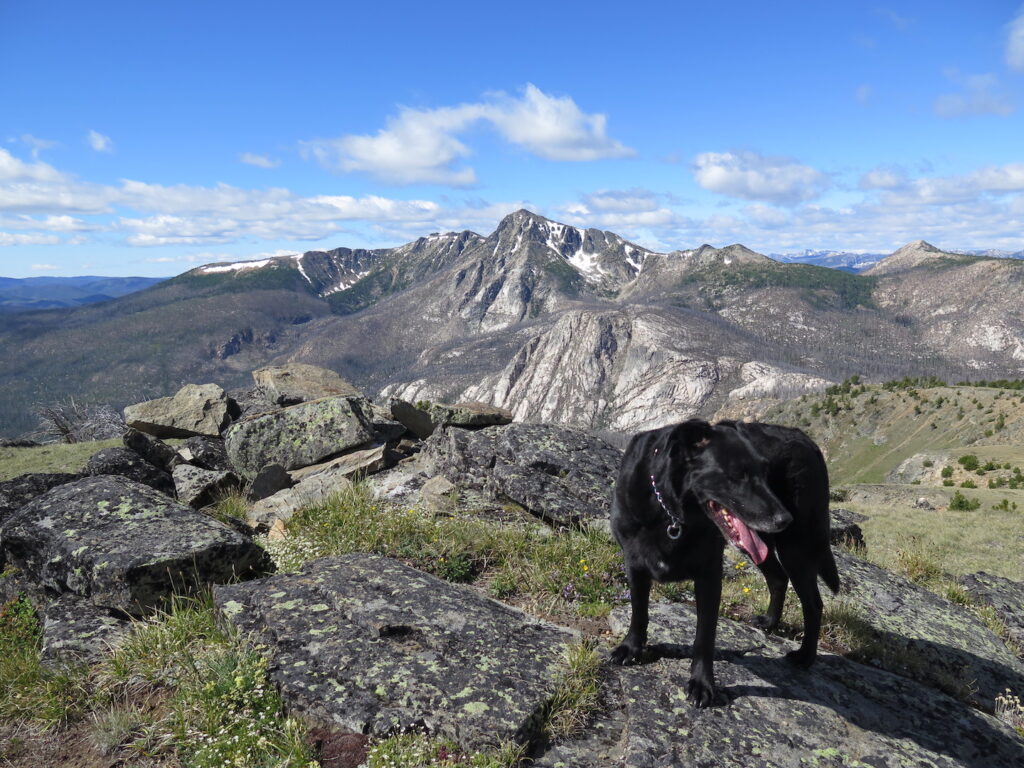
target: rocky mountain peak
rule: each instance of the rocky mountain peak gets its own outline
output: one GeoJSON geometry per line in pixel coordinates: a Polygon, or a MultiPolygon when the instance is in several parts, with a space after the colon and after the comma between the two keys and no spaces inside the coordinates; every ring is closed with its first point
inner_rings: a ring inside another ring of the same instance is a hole
{"type": "Polygon", "coordinates": [[[913,268],[935,258],[948,257],[956,258],[954,254],[948,253],[923,240],[917,240],[903,246],[868,269],[864,274],[875,275],[889,274],[913,268]]]}

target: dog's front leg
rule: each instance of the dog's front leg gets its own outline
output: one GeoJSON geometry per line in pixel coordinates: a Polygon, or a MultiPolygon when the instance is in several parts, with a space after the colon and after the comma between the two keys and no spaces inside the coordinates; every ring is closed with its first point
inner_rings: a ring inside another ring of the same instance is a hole
{"type": "Polygon", "coordinates": [[[698,707],[706,707],[712,704],[714,697],[713,660],[719,607],[722,587],[721,575],[719,571],[716,575],[707,575],[695,578],[694,582],[697,616],[697,623],[691,667],[691,677],[687,684],[687,697],[698,707]]]}
{"type": "Polygon", "coordinates": [[[628,566],[627,577],[630,588],[631,616],[630,626],[624,639],[611,653],[611,661],[622,665],[638,660],[646,642],[649,618],[649,601],[652,579],[648,570],[628,566]]]}

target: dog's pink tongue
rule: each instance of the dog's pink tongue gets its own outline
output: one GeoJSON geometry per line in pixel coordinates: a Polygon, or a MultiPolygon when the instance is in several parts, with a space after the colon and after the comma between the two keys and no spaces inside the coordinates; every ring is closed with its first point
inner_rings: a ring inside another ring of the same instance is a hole
{"type": "Polygon", "coordinates": [[[768,550],[767,546],[758,535],[738,518],[734,517],[733,521],[740,538],[740,546],[751,558],[758,565],[765,561],[768,555],[768,550]]]}

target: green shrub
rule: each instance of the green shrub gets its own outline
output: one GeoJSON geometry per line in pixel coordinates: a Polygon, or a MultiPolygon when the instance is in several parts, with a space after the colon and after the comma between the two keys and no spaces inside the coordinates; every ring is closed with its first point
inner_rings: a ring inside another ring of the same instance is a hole
{"type": "Polygon", "coordinates": [[[982,503],[976,499],[971,499],[963,495],[960,491],[956,491],[951,499],[949,503],[949,509],[955,511],[970,511],[978,509],[982,503]]]}
{"type": "Polygon", "coordinates": [[[966,471],[974,471],[978,469],[980,465],[977,456],[973,454],[968,454],[959,457],[958,462],[966,471]]]}
{"type": "Polygon", "coordinates": [[[952,467],[947,465],[941,471],[941,478],[951,478],[954,471],[952,467]]]}
{"type": "Polygon", "coordinates": [[[963,481],[960,485],[960,487],[965,488],[977,488],[976,483],[972,480],[968,479],[963,481]]]}

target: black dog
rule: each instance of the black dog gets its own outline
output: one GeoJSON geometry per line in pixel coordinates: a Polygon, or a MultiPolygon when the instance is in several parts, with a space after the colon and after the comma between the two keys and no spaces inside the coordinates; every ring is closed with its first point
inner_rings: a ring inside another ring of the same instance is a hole
{"type": "Polygon", "coordinates": [[[803,609],[804,633],[801,647],[786,656],[798,665],[809,666],[816,656],[823,607],[816,580],[819,575],[835,593],[840,583],[829,540],[828,477],[824,459],[814,442],[798,429],[774,425],[725,421],[712,425],[698,419],[635,435],[627,448],[620,468],[611,517],[612,529],[624,552],[631,597],[631,623],[623,642],[611,652],[612,661],[623,664],[638,660],[647,638],[649,596],[652,578],[661,582],[694,579],[697,620],[690,679],[687,685],[688,698],[701,708],[710,705],[714,699],[713,656],[722,580],[722,557],[726,540],[749,555],[767,580],[771,600],[766,616],[758,617],[757,624],[770,632],[779,624],[788,581],[792,581],[803,609]]]}

